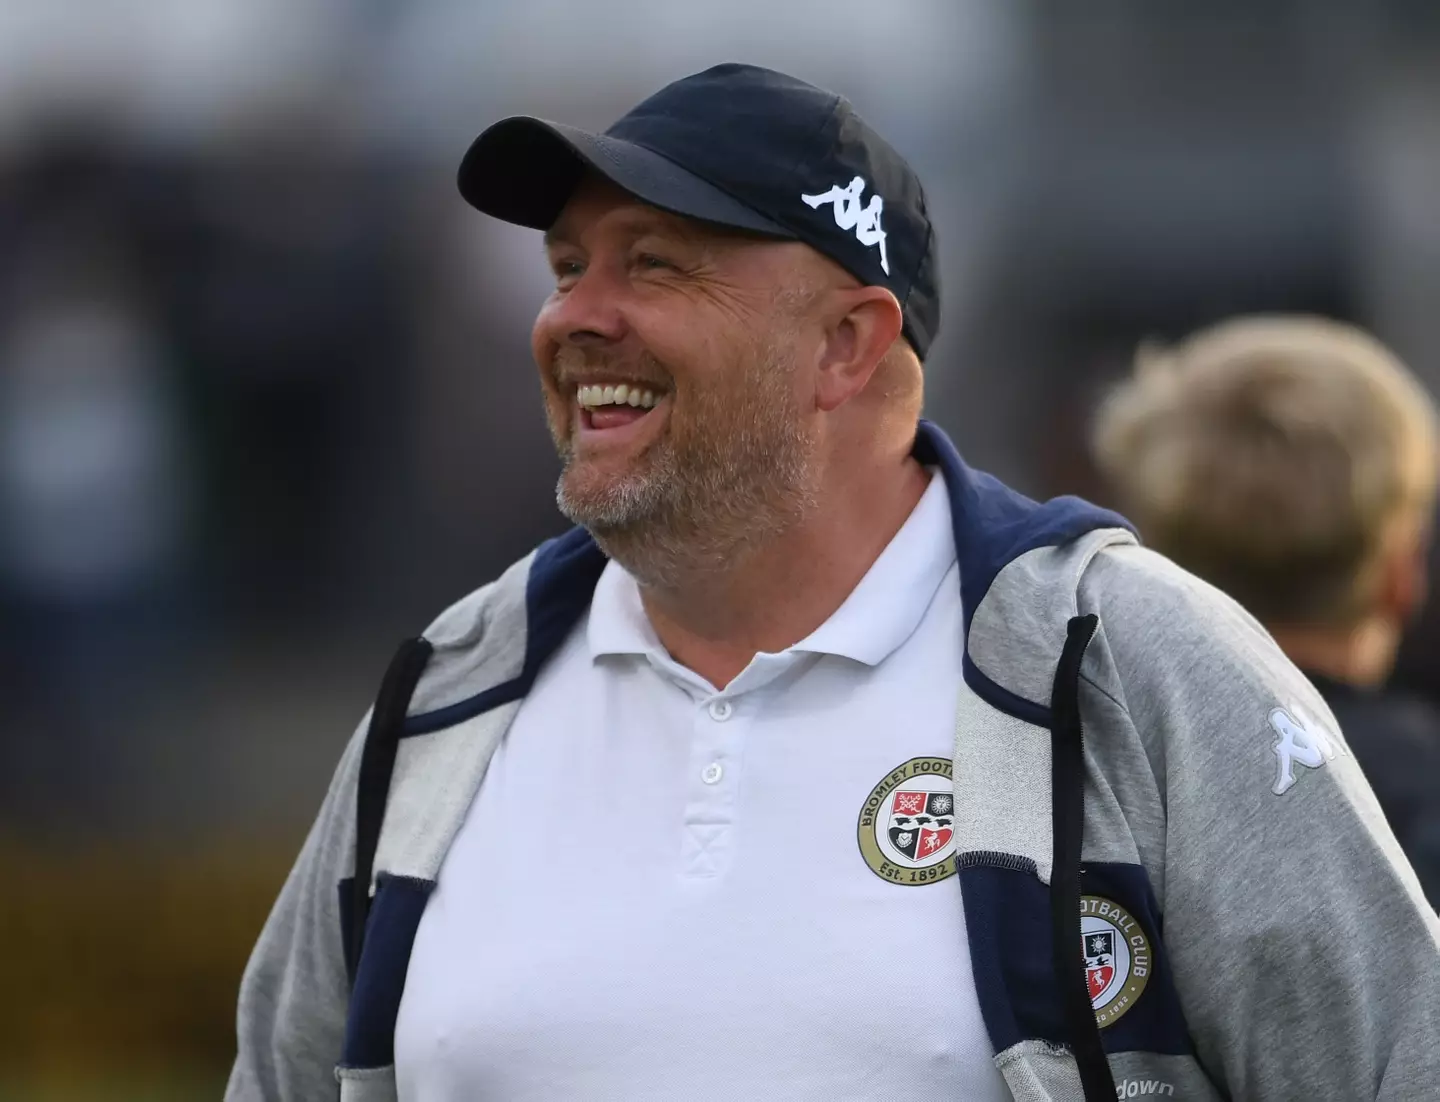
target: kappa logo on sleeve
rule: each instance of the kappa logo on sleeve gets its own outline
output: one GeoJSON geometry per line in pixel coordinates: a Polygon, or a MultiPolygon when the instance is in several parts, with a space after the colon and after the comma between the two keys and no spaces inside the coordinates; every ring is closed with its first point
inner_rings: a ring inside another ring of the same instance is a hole
{"type": "Polygon", "coordinates": [[[1320,768],[1339,753],[1344,753],[1344,746],[1317,721],[1298,708],[1288,711],[1282,708],[1274,708],[1269,714],[1269,723],[1279,737],[1274,746],[1278,767],[1276,780],[1272,790],[1277,795],[1284,795],[1296,782],[1294,767],[1298,764],[1313,769],[1320,768]]]}

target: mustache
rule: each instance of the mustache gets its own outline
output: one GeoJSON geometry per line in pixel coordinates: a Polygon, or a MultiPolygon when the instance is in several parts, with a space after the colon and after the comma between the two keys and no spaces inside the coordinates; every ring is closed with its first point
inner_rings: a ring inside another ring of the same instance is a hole
{"type": "Polygon", "coordinates": [[[625,357],[591,349],[563,346],[555,354],[551,363],[550,374],[553,382],[560,387],[573,386],[588,376],[598,372],[620,376],[638,383],[669,389],[673,376],[657,358],[648,353],[625,357]]]}

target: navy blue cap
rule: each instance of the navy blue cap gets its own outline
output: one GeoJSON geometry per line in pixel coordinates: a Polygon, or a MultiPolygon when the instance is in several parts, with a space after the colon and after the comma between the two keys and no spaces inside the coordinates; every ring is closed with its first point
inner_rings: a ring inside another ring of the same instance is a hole
{"type": "Polygon", "coordinates": [[[723,64],[672,83],[639,104],[601,134],[527,116],[509,117],[484,130],[469,148],[459,169],[459,189],[470,205],[501,220],[544,230],[553,224],[587,170],[595,171],[643,201],[671,213],[758,234],[804,242],[832,259],[864,283],[887,287],[897,298],[904,312],[904,335],[923,360],[938,330],[940,302],[936,242],[919,178],[901,156],[862,120],[845,98],[781,73],[748,65],[723,64]]]}

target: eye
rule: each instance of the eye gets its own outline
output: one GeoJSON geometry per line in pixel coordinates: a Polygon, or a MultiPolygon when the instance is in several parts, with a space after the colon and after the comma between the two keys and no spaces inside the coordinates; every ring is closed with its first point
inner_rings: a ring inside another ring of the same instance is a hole
{"type": "Polygon", "coordinates": [[[572,283],[582,275],[584,270],[583,266],[579,261],[571,259],[558,259],[552,262],[551,267],[558,285],[563,286],[572,283]]]}
{"type": "Polygon", "coordinates": [[[636,259],[636,264],[643,270],[675,270],[676,266],[663,258],[650,253],[640,253],[636,259]]]}

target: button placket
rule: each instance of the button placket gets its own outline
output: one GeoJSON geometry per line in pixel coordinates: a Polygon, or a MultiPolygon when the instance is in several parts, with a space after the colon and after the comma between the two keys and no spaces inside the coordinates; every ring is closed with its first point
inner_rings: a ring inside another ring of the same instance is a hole
{"type": "Polygon", "coordinates": [[[728,864],[737,792],[739,759],[745,724],[737,722],[738,710],[732,700],[719,698],[700,705],[695,712],[685,820],[682,869],[685,876],[703,878],[720,875],[728,864]]]}

